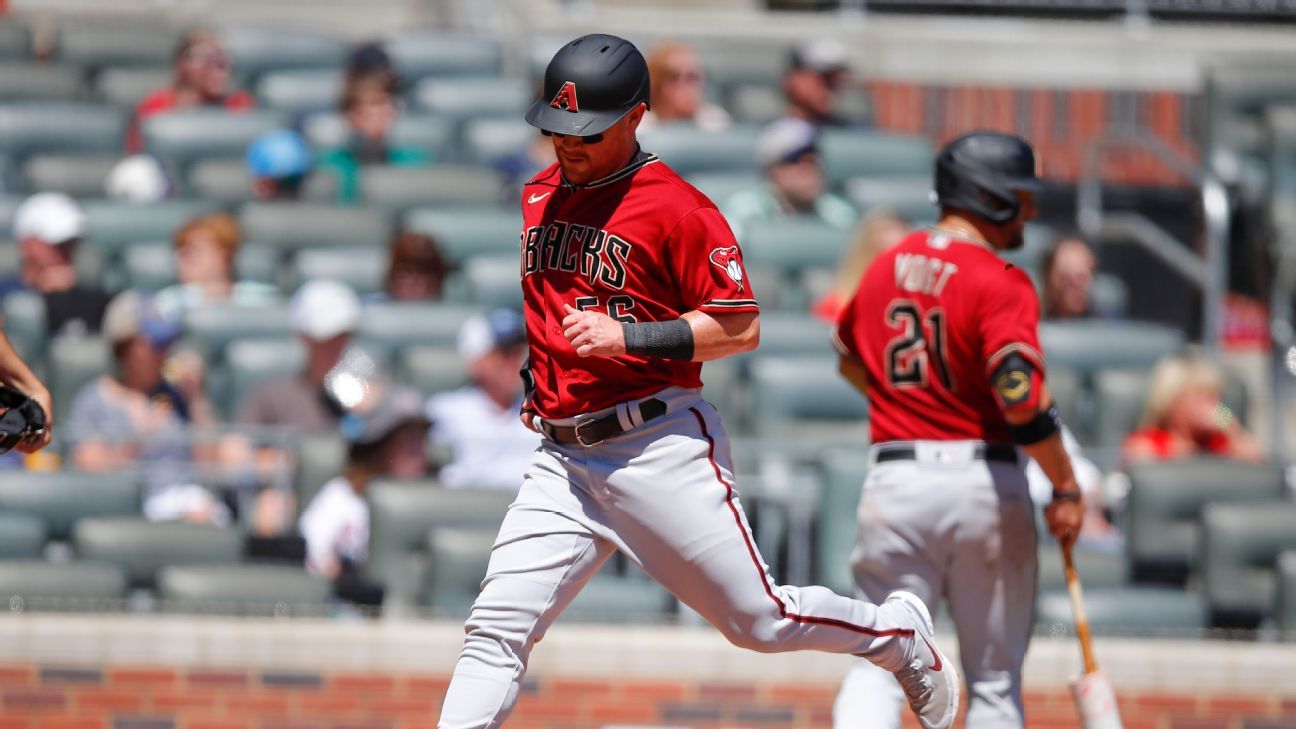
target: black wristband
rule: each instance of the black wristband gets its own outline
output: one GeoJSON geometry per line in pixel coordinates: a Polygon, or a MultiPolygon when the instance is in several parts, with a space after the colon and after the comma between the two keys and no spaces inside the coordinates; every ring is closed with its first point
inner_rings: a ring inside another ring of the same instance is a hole
{"type": "Polygon", "coordinates": [[[1060,430],[1061,426],[1060,418],[1055,404],[1051,404],[1048,409],[1037,414],[1032,420],[1020,425],[1009,424],[1009,432],[1014,441],[1020,445],[1031,445],[1044,440],[1060,430]]]}
{"type": "Polygon", "coordinates": [[[631,323],[622,322],[626,353],[630,354],[677,360],[692,360],[694,353],[694,341],[692,329],[688,322],[681,319],[659,322],[631,323]]]}
{"type": "Polygon", "coordinates": [[[1082,498],[1082,492],[1078,489],[1064,491],[1054,490],[1052,492],[1052,501],[1065,501],[1080,502],[1082,498]]]}

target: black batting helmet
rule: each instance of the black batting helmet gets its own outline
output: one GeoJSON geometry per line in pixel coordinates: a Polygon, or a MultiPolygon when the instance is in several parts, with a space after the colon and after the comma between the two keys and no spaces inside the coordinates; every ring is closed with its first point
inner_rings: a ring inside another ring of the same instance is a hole
{"type": "Polygon", "coordinates": [[[1042,186],[1036,175],[1036,155],[1030,144],[1024,139],[1015,135],[992,132],[974,132],[956,138],[943,148],[936,159],[935,188],[938,205],[968,211],[995,223],[1005,223],[1016,218],[1021,209],[1015,192],[1019,190],[1038,191],[1042,186]]]}
{"type": "Polygon", "coordinates": [[[548,132],[580,136],[589,136],[603,132],[641,103],[648,103],[650,86],[647,64],[642,54],[631,42],[616,36],[604,34],[591,34],[576,39],[564,45],[546,67],[543,96],[530,107],[525,118],[528,123],[548,132]]]}

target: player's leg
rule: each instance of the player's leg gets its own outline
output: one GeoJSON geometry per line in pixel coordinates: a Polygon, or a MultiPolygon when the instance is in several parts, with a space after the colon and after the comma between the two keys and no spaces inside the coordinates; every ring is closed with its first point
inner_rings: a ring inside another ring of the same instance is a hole
{"type": "MultiPolygon", "coordinates": [[[[932,483],[934,476],[910,460],[876,464],[870,469],[857,514],[859,523],[852,563],[858,598],[876,603],[883,600],[893,591],[902,589],[913,593],[925,602],[933,614],[938,610],[943,587],[943,555],[937,530],[942,524],[941,512],[949,510],[942,501],[935,510],[929,505],[934,501],[920,497],[943,485],[932,483]]],[[[834,703],[834,727],[841,729],[872,727],[879,729],[898,729],[906,703],[903,691],[893,674],[863,659],[858,659],[846,676],[834,703]]]]}
{"type": "Polygon", "coordinates": [[[467,636],[445,698],[438,726],[442,729],[484,729],[501,726],[515,704],[532,647],[614,550],[613,544],[599,535],[599,527],[586,521],[589,512],[583,491],[571,487],[562,463],[541,449],[500,529],[481,590],[465,626],[467,636]]]}
{"type": "Polygon", "coordinates": [[[950,570],[946,594],[958,633],[962,663],[969,693],[967,725],[970,729],[1018,729],[1024,725],[1021,698],[1021,668],[1032,629],[1037,573],[1037,543],[1033,508],[1024,471],[1010,464],[992,463],[980,471],[977,486],[959,507],[963,513],[963,528],[950,570]]]}

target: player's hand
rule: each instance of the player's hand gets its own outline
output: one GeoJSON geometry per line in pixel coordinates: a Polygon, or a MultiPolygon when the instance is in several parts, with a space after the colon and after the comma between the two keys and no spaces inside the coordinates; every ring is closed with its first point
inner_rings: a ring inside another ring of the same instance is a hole
{"type": "Polygon", "coordinates": [[[45,420],[45,428],[40,434],[23,440],[15,447],[20,451],[26,453],[33,453],[48,445],[51,441],[53,428],[52,415],[52,400],[49,391],[44,388],[40,388],[28,395],[44,410],[45,420]]]}
{"type": "Polygon", "coordinates": [[[528,409],[523,409],[519,416],[522,423],[527,429],[536,432],[540,432],[540,430],[536,423],[537,414],[533,411],[528,409]]]}
{"type": "Polygon", "coordinates": [[[562,323],[564,334],[577,354],[582,357],[595,356],[611,357],[625,354],[624,333],[620,322],[603,313],[590,310],[579,310],[569,305],[565,305],[566,316],[562,323]]]}
{"type": "Polygon", "coordinates": [[[1083,497],[1077,492],[1078,499],[1059,499],[1055,498],[1045,507],[1045,517],[1050,532],[1064,549],[1070,549],[1079,535],[1083,523],[1085,512],[1085,505],[1083,497]]]}

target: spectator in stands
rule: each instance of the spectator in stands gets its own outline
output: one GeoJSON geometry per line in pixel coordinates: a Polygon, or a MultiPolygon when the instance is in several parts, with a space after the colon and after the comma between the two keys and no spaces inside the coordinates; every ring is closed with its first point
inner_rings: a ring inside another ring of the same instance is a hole
{"type": "Polygon", "coordinates": [[[1150,460],[1161,460],[1197,455],[1210,455],[1253,461],[1263,460],[1266,456],[1261,446],[1221,400],[1223,376],[1219,369],[1207,361],[1194,358],[1169,357],[1159,362],[1153,372],[1142,418],[1138,429],[1126,438],[1123,445],[1123,457],[1127,463],[1150,460]]]}
{"type": "Polygon", "coordinates": [[[254,104],[254,98],[247,92],[230,90],[232,63],[218,36],[210,30],[196,30],[188,33],[182,38],[173,56],[173,80],[170,86],[151,92],[138,105],[128,134],[127,147],[128,152],[139,152],[143,146],[139,125],[150,116],[178,109],[198,107],[213,107],[236,111],[251,108],[254,104]]]}
{"type": "Polygon", "coordinates": [[[805,121],[817,126],[843,125],[844,121],[837,116],[836,107],[837,94],[849,75],[845,48],[839,43],[830,39],[819,39],[799,44],[792,49],[788,66],[781,81],[787,102],[786,116],[805,121]]]}
{"type": "Polygon", "coordinates": [[[357,46],[351,53],[348,58],[345,69],[345,79],[378,74],[388,74],[394,77],[398,88],[401,84],[398,69],[380,41],[370,41],[357,46]]]}
{"type": "Polygon", "coordinates": [[[256,198],[262,200],[294,200],[300,198],[303,187],[313,165],[312,153],[305,139],[297,132],[287,129],[279,129],[265,133],[252,142],[246,153],[246,163],[248,171],[253,180],[253,192],[256,198]]]}
{"type": "Polygon", "coordinates": [[[1068,236],[1058,240],[1045,255],[1043,262],[1043,314],[1045,318],[1055,319],[1088,317],[1093,315],[1092,288],[1096,271],[1096,258],[1091,248],[1080,237],[1068,236]]]}
{"type": "Polygon", "coordinates": [[[639,128],[641,132],[655,128],[662,124],[682,123],[691,124],[705,131],[720,131],[729,126],[730,116],[721,107],[708,101],[705,92],[705,76],[700,59],[691,47],[679,42],[669,42],[655,48],[647,57],[651,86],[649,110],[645,114],[639,128]]]}
{"type": "Polygon", "coordinates": [[[236,218],[227,213],[213,213],[190,220],[173,235],[173,243],[179,284],[163,288],[157,295],[159,307],[169,311],[179,311],[202,306],[220,304],[254,307],[270,306],[279,302],[278,288],[266,283],[235,280],[234,267],[237,253],[242,243],[242,234],[236,218]]]}
{"type": "Polygon", "coordinates": [[[355,202],[360,196],[359,182],[362,168],[367,165],[421,165],[431,161],[422,150],[392,145],[389,135],[400,111],[397,93],[397,77],[392,71],[376,71],[347,77],[340,104],[341,111],[349,126],[349,137],[343,146],[323,151],[320,162],[321,167],[334,173],[339,181],[338,202],[348,203],[355,202]]]}
{"type": "Polygon", "coordinates": [[[126,202],[139,203],[153,203],[169,198],[175,193],[174,188],[160,162],[152,155],[144,154],[138,154],[125,157],[114,165],[105,181],[105,194],[109,199],[126,202]]]}
{"type": "Polygon", "coordinates": [[[74,262],[79,243],[85,231],[85,217],[77,203],[63,193],[45,192],[28,197],[15,212],[12,233],[18,244],[20,255],[20,282],[13,282],[9,289],[23,287],[39,294],[44,301],[46,334],[52,337],[60,334],[98,332],[110,296],[98,285],[81,281],[74,262]]]}
{"type": "Polygon", "coordinates": [[[382,386],[375,388],[370,401],[360,404],[341,421],[341,430],[348,444],[348,457],[342,473],[325,484],[303,512],[299,529],[307,544],[307,569],[330,579],[354,574],[365,561],[368,541],[369,515],[364,493],[369,483],[378,478],[412,479],[426,475],[428,471],[425,449],[428,424],[423,414],[419,395],[411,390],[382,386]]]}
{"type": "Polygon", "coordinates": [[[527,339],[524,319],[518,312],[501,308],[470,318],[462,326],[457,343],[473,384],[457,390],[432,396],[427,405],[432,441],[452,454],[451,460],[442,466],[437,478],[444,485],[451,488],[484,488],[516,491],[540,441],[540,435],[525,427],[517,416],[524,394],[519,371],[527,355],[527,339]]]}
{"type": "Polygon", "coordinates": [[[912,223],[892,208],[880,207],[870,211],[861,218],[850,245],[842,254],[831,289],[813,305],[813,313],[820,318],[833,323],[837,321],[843,308],[853,297],[864,272],[878,255],[901,241],[910,231],[912,223]]]}
{"type": "Polygon", "coordinates": [[[200,388],[187,395],[164,376],[164,365],[173,343],[181,334],[180,322],[157,308],[154,298],[136,291],[126,291],[113,298],[104,316],[103,334],[112,348],[113,370],[86,385],[73,401],[70,414],[73,464],[79,469],[98,473],[138,467],[145,478],[144,514],[153,520],[183,519],[191,521],[227,523],[230,511],[206,489],[194,483],[194,455],[187,430],[191,426],[214,426],[214,410],[200,388]]]}
{"type": "Polygon", "coordinates": [[[395,301],[429,301],[442,299],[445,279],[450,270],[450,265],[443,255],[435,240],[426,235],[410,231],[403,231],[394,236],[390,249],[390,262],[385,278],[385,297],[395,301]]]}
{"type": "Polygon", "coordinates": [[[347,285],[334,281],[321,280],[307,282],[295,294],[290,305],[293,325],[307,352],[305,367],[301,372],[268,381],[254,391],[241,406],[236,419],[240,424],[256,426],[287,426],[299,431],[318,432],[336,428],[348,404],[332,386],[330,375],[339,373],[344,369],[353,334],[360,321],[361,305],[357,296],[347,285]]]}
{"type": "Polygon", "coordinates": [[[757,158],[765,172],[766,182],[761,188],[741,191],[733,195],[722,207],[722,211],[740,239],[754,226],[783,217],[800,217],[819,221],[841,229],[851,229],[857,222],[857,213],[848,202],[827,190],[818,150],[819,132],[813,125],[800,119],[782,119],[771,124],[764,130],[757,143],[757,158]]]}
{"type": "Polygon", "coordinates": [[[544,135],[537,133],[529,144],[524,148],[495,160],[492,166],[502,173],[504,183],[502,197],[504,204],[514,206],[519,204],[522,187],[537,174],[557,161],[552,140],[544,135]]]}

